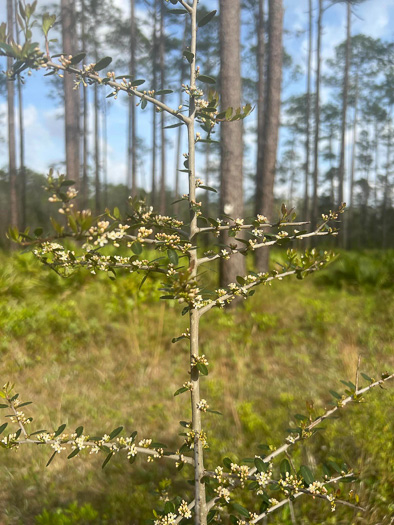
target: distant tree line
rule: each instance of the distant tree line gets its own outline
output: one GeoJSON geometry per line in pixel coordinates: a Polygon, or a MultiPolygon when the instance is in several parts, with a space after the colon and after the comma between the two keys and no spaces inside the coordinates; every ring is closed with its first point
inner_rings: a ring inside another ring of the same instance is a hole
{"type": "MultiPolygon", "coordinates": [[[[394,222],[393,199],[393,156],[394,46],[390,43],[352,32],[352,19],[360,1],[303,0],[308,14],[305,30],[308,42],[306,56],[298,58],[306,67],[290,59],[283,46],[283,0],[220,0],[218,14],[209,26],[199,28],[199,50],[201,71],[216,80],[211,90],[220,92],[220,106],[237,108],[247,101],[254,105],[255,130],[245,121],[223,123],[219,137],[202,133],[198,151],[205,159],[202,177],[207,185],[216,177],[220,177],[221,195],[206,197],[212,217],[260,213],[272,219],[281,201],[297,208],[300,216],[311,217],[312,228],[323,211],[348,201],[342,245],[348,248],[394,246],[394,239],[390,232],[394,222]],[[346,35],[328,64],[329,74],[322,74],[322,47],[326,12],[336,3],[343,4],[347,20],[346,35]],[[287,77],[297,74],[305,76],[305,90],[290,96],[281,88],[284,71],[287,77]],[[245,183],[246,159],[252,176],[245,183]],[[255,158],[252,163],[249,143],[254,143],[255,158]],[[322,87],[330,96],[323,100],[322,87]],[[245,198],[244,188],[252,187],[245,198]]],[[[113,185],[108,167],[107,132],[108,93],[95,87],[89,91],[83,86],[75,90],[72,76],[66,74],[62,80],[65,134],[65,169],[69,178],[76,181],[80,196],[78,206],[92,208],[97,213],[112,205],[125,202],[127,194],[142,195],[163,213],[169,211],[171,203],[180,197],[183,162],[184,131],[182,125],[173,130],[168,116],[148,106],[149,119],[142,115],[130,96],[127,107],[127,171],[123,185],[113,185]],[[143,148],[147,124],[152,141],[150,151],[143,148]],[[170,151],[174,151],[173,172],[169,173],[170,151]]],[[[168,91],[169,84],[185,80],[188,63],[185,41],[188,18],[171,13],[171,4],[160,0],[131,0],[127,16],[113,5],[112,0],[61,0],[57,6],[59,42],[51,44],[67,56],[85,52],[84,63],[96,62],[114,48],[121,49],[124,59],[114,65],[114,70],[134,80],[147,79],[143,86],[161,92],[161,98],[178,96],[168,91]],[[167,68],[168,58],[175,59],[182,67],[167,68]],[[182,57],[178,48],[186,49],[182,57]]],[[[40,193],[42,177],[25,164],[24,113],[22,78],[0,84],[1,93],[7,98],[7,130],[8,160],[0,173],[0,244],[6,245],[5,232],[10,224],[24,228],[27,223],[48,223],[48,208],[40,193]]],[[[21,29],[16,0],[7,0],[8,27],[14,28],[9,38],[18,41],[21,29]]],[[[225,282],[244,272],[245,258],[240,257],[226,267],[225,282]]],[[[255,261],[260,270],[268,266],[268,251],[261,250],[255,261]]],[[[177,214],[184,214],[181,202],[173,205],[177,214]]]]}

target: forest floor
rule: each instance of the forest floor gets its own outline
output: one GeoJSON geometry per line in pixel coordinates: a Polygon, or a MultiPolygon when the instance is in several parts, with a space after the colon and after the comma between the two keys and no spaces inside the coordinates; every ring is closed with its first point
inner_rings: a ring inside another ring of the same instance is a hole
{"type": "MultiPolygon", "coordinates": [[[[140,276],[123,276],[112,282],[104,276],[79,275],[67,280],[42,267],[28,255],[0,255],[0,320],[1,382],[14,382],[22,400],[35,402],[24,411],[35,419],[31,426],[51,430],[66,422],[70,431],[83,424],[85,433],[99,435],[122,425],[128,434],[137,429],[139,438],[153,438],[176,450],[182,443],[180,420],[189,420],[189,397],[185,394],[176,397],[172,394],[188,379],[188,354],[186,342],[170,343],[185,330],[187,320],[180,315],[181,305],[160,301],[159,282],[148,280],[139,292],[140,276]]],[[[342,393],[345,388],[339,380],[355,380],[358,355],[362,356],[361,371],[375,378],[394,367],[394,286],[392,270],[384,261],[393,261],[393,252],[377,255],[344,254],[342,261],[302,282],[292,279],[259,289],[252,298],[232,311],[214,310],[202,320],[201,346],[210,363],[208,376],[202,380],[202,395],[222,416],[211,414],[204,416],[210,446],[206,466],[214,469],[226,455],[237,461],[258,454],[257,444],[281,445],[294,421],[294,414],[305,412],[305,403],[312,401],[319,410],[333,401],[329,389],[342,393]]],[[[173,465],[162,461],[151,464],[139,458],[132,466],[119,454],[102,470],[103,456],[82,455],[68,461],[65,454],[57,456],[48,468],[49,449],[24,447],[14,452],[0,449],[0,524],[141,524],[152,517],[151,510],[166,492],[191,500],[191,487],[186,483],[193,475],[187,466],[178,474],[173,465]]],[[[390,383],[384,390],[376,389],[367,396],[366,403],[344,408],[337,419],[324,423],[325,430],[292,451],[294,463],[306,463],[315,471],[326,458],[343,461],[360,473],[361,482],[341,487],[345,490],[352,489],[368,512],[361,514],[342,506],[333,514],[325,501],[299,498],[293,505],[297,524],[388,525],[394,512],[393,433],[394,388],[390,383]]],[[[288,508],[271,517],[268,523],[292,525],[288,508]]]]}

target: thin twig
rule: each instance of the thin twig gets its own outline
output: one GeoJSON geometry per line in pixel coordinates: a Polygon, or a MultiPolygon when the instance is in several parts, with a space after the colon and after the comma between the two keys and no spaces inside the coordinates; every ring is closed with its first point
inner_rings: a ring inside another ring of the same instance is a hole
{"type": "Polygon", "coordinates": [[[108,85],[118,91],[124,91],[130,95],[134,95],[151,103],[187,124],[188,124],[190,120],[189,117],[174,109],[168,106],[159,100],[142,92],[114,81],[107,81],[103,84],[104,77],[103,79],[97,74],[87,72],[71,66],[66,67],[55,63],[50,60],[45,65],[46,69],[51,69],[65,71],[76,75],[82,78],[88,78],[93,81],[103,85],[108,85]]]}

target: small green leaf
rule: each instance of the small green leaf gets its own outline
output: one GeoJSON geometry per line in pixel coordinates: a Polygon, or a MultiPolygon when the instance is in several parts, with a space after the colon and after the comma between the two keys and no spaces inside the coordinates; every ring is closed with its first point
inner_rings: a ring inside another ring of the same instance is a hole
{"type": "Polygon", "coordinates": [[[342,398],[342,396],[338,393],[336,391],[330,390],[329,391],[333,397],[335,397],[337,399],[341,400],[342,398]]]}
{"type": "Polygon", "coordinates": [[[205,75],[199,75],[196,79],[204,83],[211,84],[215,84],[216,82],[216,80],[212,77],[205,75]]]}
{"type": "Polygon", "coordinates": [[[57,453],[55,450],[51,456],[46,465],[47,468],[53,460],[57,453]]]}
{"type": "Polygon", "coordinates": [[[242,516],[248,518],[249,516],[249,512],[246,508],[239,504],[235,502],[236,503],[232,503],[233,510],[237,512],[242,516]]]}
{"type": "Polygon", "coordinates": [[[254,460],[254,464],[259,473],[264,473],[268,471],[269,465],[268,463],[263,461],[260,457],[256,457],[254,460]]]}
{"type": "Polygon", "coordinates": [[[7,421],[5,424],[4,422],[4,424],[0,426],[0,434],[2,434],[4,430],[5,430],[8,425],[7,421]]]}
{"type": "Polygon", "coordinates": [[[213,11],[212,11],[201,18],[198,23],[198,27],[202,27],[209,23],[214,17],[215,16],[217,11],[215,10],[213,11]]]}
{"type": "Polygon", "coordinates": [[[197,368],[199,371],[201,375],[207,376],[208,374],[208,370],[207,366],[203,363],[197,363],[197,368]]]}
{"type": "Polygon", "coordinates": [[[72,57],[70,60],[71,65],[75,65],[82,61],[86,56],[86,53],[82,52],[72,57]]]}
{"type": "Polygon", "coordinates": [[[342,473],[341,469],[337,463],[334,461],[330,460],[326,462],[329,467],[333,470],[340,474],[342,473]]]}
{"type": "Polygon", "coordinates": [[[302,477],[308,485],[312,484],[315,480],[312,471],[307,466],[303,465],[300,468],[300,473],[302,477]]]}
{"type": "Polygon", "coordinates": [[[183,393],[188,391],[188,389],[184,387],[179,388],[174,394],[174,397],[179,395],[183,393]]]}
{"type": "Polygon", "coordinates": [[[111,459],[114,454],[113,452],[110,452],[107,456],[102,465],[102,469],[106,468],[105,467],[111,459]]]}
{"type": "Polygon", "coordinates": [[[66,427],[66,424],[61,424],[63,425],[60,425],[56,431],[53,436],[54,438],[58,436],[63,432],[66,427]]]}
{"type": "Polygon", "coordinates": [[[180,122],[178,123],[167,126],[166,126],[162,129],[171,129],[179,127],[183,125],[184,123],[182,122],[180,122]]]}
{"type": "Polygon", "coordinates": [[[161,95],[172,94],[173,92],[173,90],[167,89],[163,89],[161,90],[155,91],[155,95],[161,95]]]}
{"type": "Polygon", "coordinates": [[[142,252],[142,246],[139,241],[134,241],[131,247],[131,248],[133,252],[137,255],[140,255],[142,252]]]}
{"type": "Polygon", "coordinates": [[[111,440],[116,437],[116,436],[122,432],[123,428],[124,427],[120,426],[115,429],[110,433],[109,438],[111,440]]]}
{"type": "Polygon", "coordinates": [[[231,470],[231,465],[233,462],[230,458],[226,457],[223,460],[223,465],[224,463],[225,467],[231,470]]]}
{"type": "Polygon", "coordinates": [[[112,61],[112,58],[107,56],[108,57],[105,57],[100,60],[95,64],[94,69],[97,72],[102,70],[109,66],[112,61]]]}
{"type": "Polygon", "coordinates": [[[177,252],[173,249],[168,249],[167,251],[167,255],[170,262],[172,264],[175,266],[177,266],[179,261],[177,252]]]}
{"type": "Polygon", "coordinates": [[[71,459],[77,455],[79,454],[80,450],[81,449],[77,448],[75,449],[68,455],[67,459],[71,459]]]}
{"type": "Polygon", "coordinates": [[[197,187],[200,189],[204,189],[208,191],[210,191],[216,193],[217,193],[217,190],[214,188],[209,186],[201,185],[197,187]]]}
{"type": "Polygon", "coordinates": [[[194,58],[194,54],[188,50],[184,50],[183,55],[187,60],[189,63],[190,64],[192,63],[194,58]]]}
{"type": "Polygon", "coordinates": [[[75,431],[75,433],[77,438],[81,436],[83,433],[83,426],[79,426],[75,431]]]}
{"type": "Polygon", "coordinates": [[[131,83],[132,87],[137,87],[145,83],[145,80],[143,79],[135,79],[137,80],[132,80],[131,83]]]}
{"type": "Polygon", "coordinates": [[[290,474],[291,472],[291,467],[289,462],[288,459],[285,458],[281,461],[280,466],[280,472],[283,479],[285,479],[287,473],[290,474]]]}

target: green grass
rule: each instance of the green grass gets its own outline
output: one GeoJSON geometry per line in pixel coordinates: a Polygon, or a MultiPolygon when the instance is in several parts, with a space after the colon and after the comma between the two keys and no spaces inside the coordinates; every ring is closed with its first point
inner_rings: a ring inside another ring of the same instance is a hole
{"type": "MultiPolygon", "coordinates": [[[[115,281],[82,273],[66,280],[40,266],[27,255],[0,256],[0,321],[1,381],[14,381],[22,399],[35,401],[25,412],[34,417],[34,428],[52,429],[65,422],[71,430],[82,424],[93,435],[122,425],[129,431],[138,430],[140,438],[151,437],[176,448],[182,444],[180,421],[190,418],[188,395],[173,397],[173,392],[187,380],[188,354],[185,342],[171,344],[171,338],[183,332],[187,321],[180,316],[181,305],[159,302],[158,281],[147,281],[139,292],[140,276],[123,276],[115,281]]],[[[328,389],[341,390],[340,378],[354,380],[358,354],[362,355],[362,370],[373,377],[393,367],[394,295],[387,264],[376,263],[376,255],[346,254],[323,274],[300,282],[293,279],[262,288],[236,311],[214,311],[202,320],[201,346],[210,363],[210,375],[202,383],[203,397],[224,416],[207,415],[204,422],[211,449],[207,455],[207,468],[214,468],[226,455],[238,460],[255,455],[258,443],[281,444],[292,421],[292,414],[304,411],[306,401],[312,400],[316,407],[326,407],[331,400],[328,389]],[[387,276],[379,280],[364,269],[369,265],[387,276]]],[[[38,447],[11,452],[1,449],[0,491],[0,524],[140,524],[152,517],[151,510],[160,496],[180,494],[190,501],[191,489],[186,480],[193,476],[187,467],[178,475],[173,465],[164,461],[151,465],[140,459],[131,467],[122,457],[115,457],[104,470],[100,469],[103,458],[86,455],[69,461],[60,455],[45,469],[50,452],[38,447]]],[[[299,498],[294,506],[298,524],[339,524],[388,525],[394,512],[392,457],[393,388],[390,384],[386,390],[375,389],[364,404],[346,408],[337,419],[325,424],[326,430],[293,451],[294,462],[305,462],[313,468],[327,458],[343,459],[360,474],[362,481],[351,487],[368,510],[363,516],[343,507],[333,514],[325,502],[299,498]]],[[[288,509],[270,518],[269,524],[292,525],[288,509]]],[[[385,260],[393,262],[389,252],[385,260]]]]}

